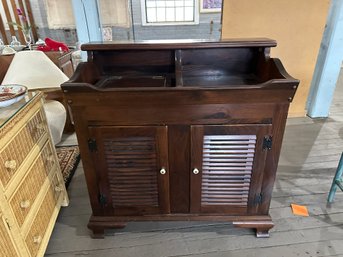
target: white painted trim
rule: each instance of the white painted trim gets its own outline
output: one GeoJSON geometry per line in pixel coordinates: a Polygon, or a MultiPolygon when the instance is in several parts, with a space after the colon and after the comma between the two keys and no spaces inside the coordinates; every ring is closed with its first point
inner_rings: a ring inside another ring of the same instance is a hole
{"type": "Polygon", "coordinates": [[[321,118],[328,117],[330,108],[341,67],[343,58],[343,50],[342,46],[343,42],[343,1],[339,0],[332,0],[330,9],[320,49],[318,56],[316,65],[307,102],[307,115],[313,118],[321,118]]]}
{"type": "Polygon", "coordinates": [[[194,0],[194,21],[188,22],[161,22],[147,23],[146,20],[147,20],[146,13],[146,7],[145,5],[146,1],[144,0],[140,0],[141,8],[142,26],[173,26],[194,25],[198,25],[199,23],[199,0],[194,0]]]}

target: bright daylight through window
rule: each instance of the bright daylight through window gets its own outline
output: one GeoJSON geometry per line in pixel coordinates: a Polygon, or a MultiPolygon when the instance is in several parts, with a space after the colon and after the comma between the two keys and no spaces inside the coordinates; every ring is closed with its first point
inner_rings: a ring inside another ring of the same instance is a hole
{"type": "Polygon", "coordinates": [[[198,0],[141,0],[142,6],[142,19],[143,25],[168,25],[187,24],[198,24],[198,0]]]}

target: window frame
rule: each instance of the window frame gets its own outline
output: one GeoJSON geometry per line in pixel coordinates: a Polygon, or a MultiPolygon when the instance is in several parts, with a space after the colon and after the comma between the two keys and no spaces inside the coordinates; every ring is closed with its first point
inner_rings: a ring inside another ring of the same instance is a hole
{"type": "Polygon", "coordinates": [[[140,0],[141,8],[141,14],[142,26],[169,26],[188,25],[198,25],[199,23],[199,0],[194,0],[194,21],[183,21],[177,22],[179,21],[161,22],[147,22],[146,4],[146,0],[140,0]]]}

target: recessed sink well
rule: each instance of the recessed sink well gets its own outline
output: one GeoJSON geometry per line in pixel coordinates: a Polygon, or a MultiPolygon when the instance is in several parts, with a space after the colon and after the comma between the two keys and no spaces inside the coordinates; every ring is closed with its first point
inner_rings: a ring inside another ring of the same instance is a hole
{"type": "Polygon", "coordinates": [[[101,88],[123,88],[136,87],[140,88],[145,87],[164,87],[171,86],[170,83],[167,83],[167,78],[164,76],[110,76],[100,79],[95,85],[96,87],[101,88]]]}
{"type": "Polygon", "coordinates": [[[84,45],[83,48],[91,53],[91,57],[88,62],[82,64],[75,73],[72,81],[88,84],[90,88],[100,91],[121,90],[167,90],[214,89],[244,89],[265,87],[269,82],[283,80],[289,78],[278,59],[272,59],[265,53],[265,49],[276,45],[274,41],[268,40],[260,40],[256,41],[224,41],[204,43],[200,42],[177,44],[162,43],[155,45],[148,42],[134,43],[92,44],[84,45]]]}
{"type": "Polygon", "coordinates": [[[226,88],[248,87],[265,82],[268,80],[263,81],[259,76],[253,73],[236,75],[224,74],[220,74],[206,75],[204,71],[204,75],[188,76],[186,74],[178,79],[179,83],[177,86],[176,83],[175,75],[168,74],[166,75],[142,75],[130,76],[126,75],[104,76],[94,83],[95,87],[100,89],[123,88],[155,88],[190,87],[215,88],[228,87],[226,88]]]}
{"type": "Polygon", "coordinates": [[[195,45],[193,49],[186,45],[173,46],[170,48],[165,48],[163,44],[157,49],[150,48],[149,44],[134,45],[134,49],[130,49],[132,45],[112,45],[110,50],[108,45],[95,44],[84,47],[91,47],[94,52],[93,58],[91,62],[98,71],[99,75],[96,80],[91,82],[94,87],[100,89],[118,89],[122,90],[129,89],[159,88],[168,90],[173,88],[178,89],[183,88],[255,88],[270,80],[277,78],[284,78],[277,68],[273,67],[274,64],[269,59],[265,57],[263,50],[265,46],[258,47],[258,45],[253,47],[245,46],[239,48],[222,46],[212,48],[195,45]],[[106,48],[105,52],[100,50],[106,48]]]}

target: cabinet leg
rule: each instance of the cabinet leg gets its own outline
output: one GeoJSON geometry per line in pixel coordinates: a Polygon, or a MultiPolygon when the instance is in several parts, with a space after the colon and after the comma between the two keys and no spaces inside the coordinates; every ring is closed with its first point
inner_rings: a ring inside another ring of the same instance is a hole
{"type": "Polygon", "coordinates": [[[93,233],[92,236],[92,238],[97,239],[103,239],[104,237],[104,228],[94,228],[92,229],[91,229],[93,233]]]}
{"type": "Polygon", "coordinates": [[[269,233],[269,229],[265,230],[267,229],[257,228],[256,229],[256,237],[259,238],[268,238],[270,237],[269,233]]]}
{"type": "Polygon", "coordinates": [[[264,221],[237,221],[232,223],[237,227],[246,228],[251,228],[256,229],[256,237],[261,238],[268,238],[269,236],[269,231],[274,225],[272,221],[268,220],[264,221]]]}
{"type": "Polygon", "coordinates": [[[105,228],[107,229],[111,228],[116,229],[124,228],[127,224],[126,222],[122,222],[112,221],[105,218],[106,219],[97,219],[97,218],[92,216],[88,224],[88,228],[93,231],[93,238],[104,238],[104,232],[105,228]]]}
{"type": "Polygon", "coordinates": [[[61,206],[66,207],[69,205],[69,199],[66,189],[65,189],[63,193],[64,194],[63,199],[61,205],[61,206]]]}

